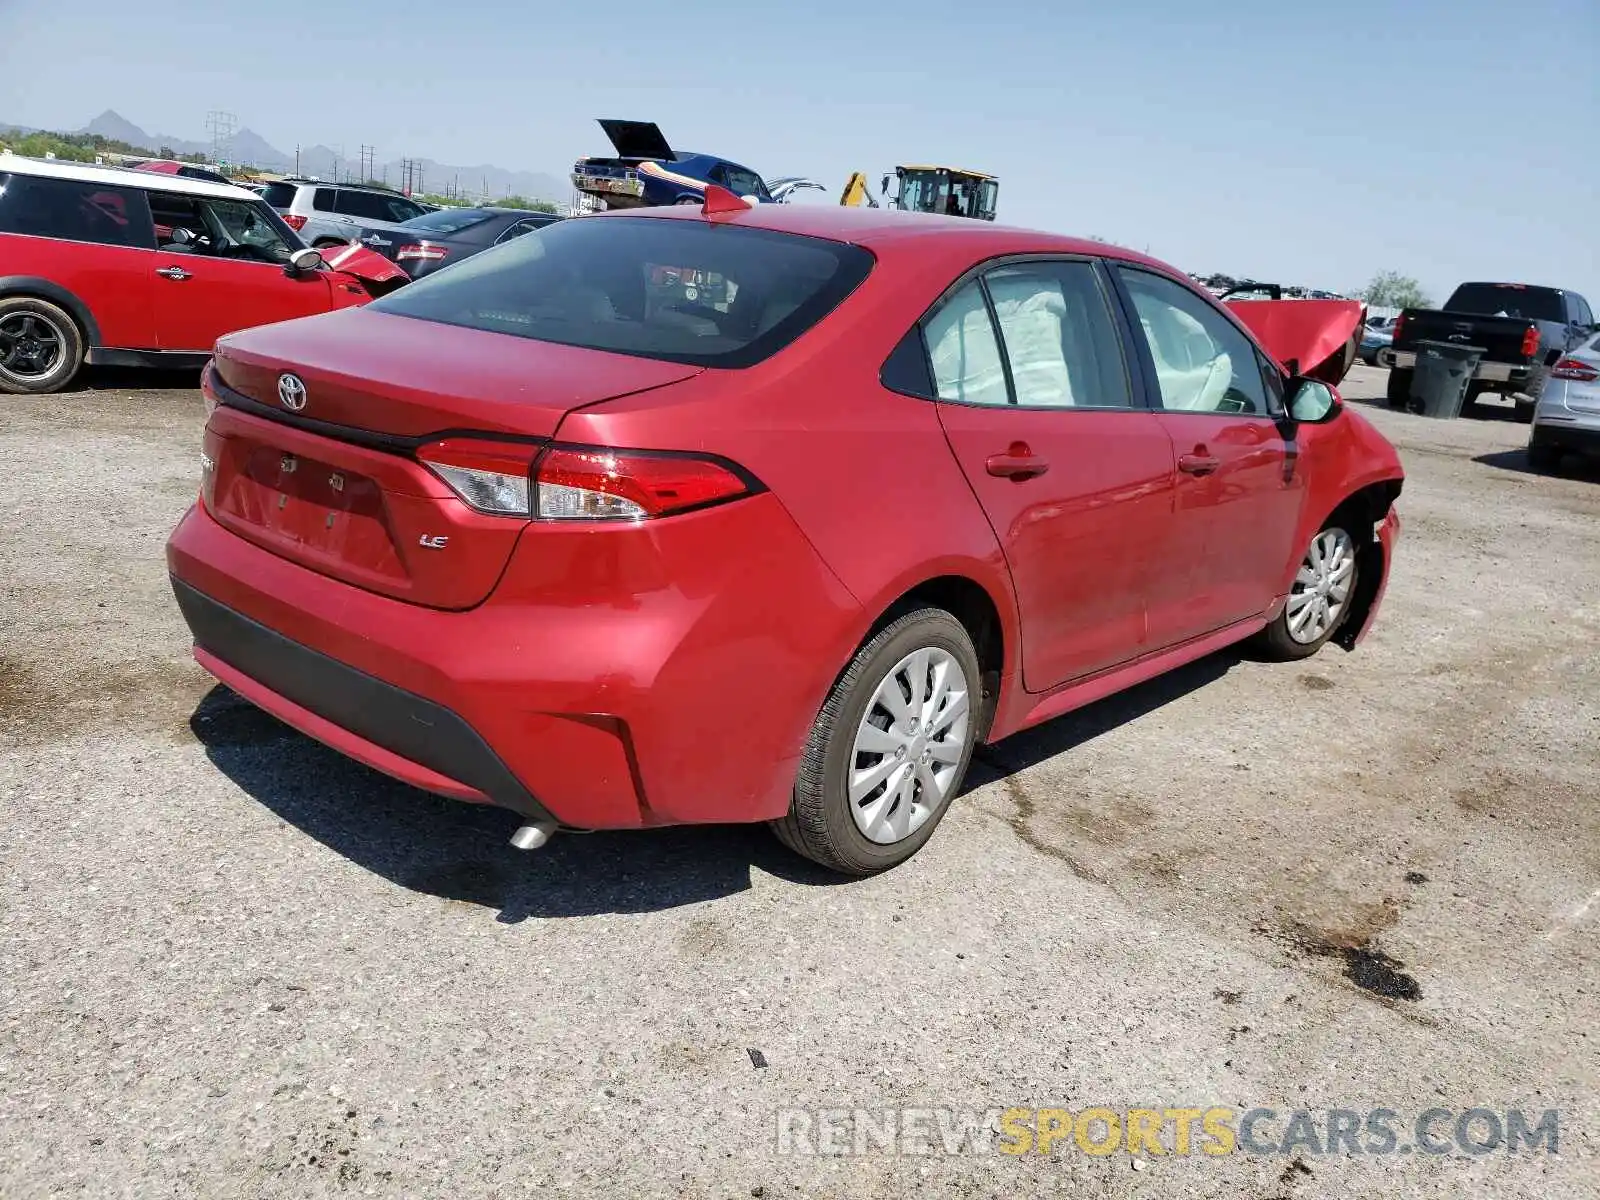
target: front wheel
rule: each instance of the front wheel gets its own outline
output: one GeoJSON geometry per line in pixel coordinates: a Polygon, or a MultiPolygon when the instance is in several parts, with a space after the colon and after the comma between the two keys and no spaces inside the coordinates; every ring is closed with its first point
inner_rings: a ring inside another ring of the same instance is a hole
{"type": "Polygon", "coordinates": [[[816,721],[800,765],[789,813],[771,825],[779,839],[799,854],[846,875],[868,875],[891,868],[911,857],[931,836],[961,786],[975,742],[981,703],[981,674],[972,641],[963,625],[943,609],[921,608],[895,619],[861,648],[835,684],[816,721]]]}
{"type": "Polygon", "coordinates": [[[31,296],[0,298],[0,392],[15,394],[44,394],[59,391],[75,377],[83,362],[85,351],[84,338],[75,321],[58,306],[31,296]]]}
{"type": "Polygon", "coordinates": [[[1358,563],[1357,545],[1349,532],[1340,525],[1329,524],[1316,533],[1302,560],[1283,610],[1262,632],[1259,639],[1269,656],[1285,662],[1308,658],[1329,641],[1347,619],[1357,583],[1358,563]]]}

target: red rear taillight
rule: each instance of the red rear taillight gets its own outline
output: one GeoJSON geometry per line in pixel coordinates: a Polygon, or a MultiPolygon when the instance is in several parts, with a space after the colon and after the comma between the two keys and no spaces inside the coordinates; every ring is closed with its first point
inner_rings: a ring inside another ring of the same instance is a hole
{"type": "Polygon", "coordinates": [[[416,456],[472,508],[484,513],[567,521],[638,521],[666,516],[726,501],[759,490],[757,483],[731,464],[686,454],[613,450],[595,447],[553,446],[543,449],[533,445],[462,437],[444,440],[421,447],[416,456]]]}
{"type": "Polygon", "coordinates": [[[1391,330],[1391,344],[1397,343],[1402,335],[1405,322],[1405,318],[1404,314],[1400,314],[1394,320],[1391,330]]]}
{"type": "Polygon", "coordinates": [[[530,513],[530,480],[532,464],[540,449],[539,445],[472,438],[452,438],[429,444],[418,449],[417,457],[449,486],[469,506],[483,513],[528,517],[530,513]]]}
{"type": "Polygon", "coordinates": [[[1540,334],[1537,326],[1529,325],[1525,331],[1521,345],[1521,355],[1525,357],[1531,357],[1538,351],[1540,340],[1540,334]]]}
{"type": "Polygon", "coordinates": [[[402,246],[396,253],[396,261],[418,260],[429,261],[440,261],[448,255],[448,248],[425,243],[402,246]]]}
{"type": "Polygon", "coordinates": [[[281,214],[283,221],[297,232],[301,231],[307,223],[307,217],[303,215],[291,213],[281,214]]]}
{"type": "Polygon", "coordinates": [[[1593,382],[1600,378],[1600,368],[1577,359],[1568,357],[1562,359],[1551,369],[1550,374],[1553,378],[1583,382],[1593,382]]]}
{"type": "Polygon", "coordinates": [[[634,452],[597,448],[553,446],[538,460],[535,471],[537,518],[551,520],[615,520],[636,521],[660,517],[729,500],[756,491],[755,482],[729,464],[690,455],[634,452]]]}

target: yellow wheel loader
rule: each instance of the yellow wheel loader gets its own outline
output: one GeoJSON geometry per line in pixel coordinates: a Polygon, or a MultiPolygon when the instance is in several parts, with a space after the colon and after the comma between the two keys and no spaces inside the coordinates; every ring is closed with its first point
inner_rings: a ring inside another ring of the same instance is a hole
{"type": "MultiPolygon", "coordinates": [[[[981,172],[931,165],[904,165],[896,167],[893,176],[884,174],[880,189],[886,206],[900,210],[951,215],[991,221],[995,219],[998,190],[998,178],[981,172]]],[[[841,196],[840,205],[881,207],[872,195],[864,173],[858,171],[851,175],[841,196]]]]}

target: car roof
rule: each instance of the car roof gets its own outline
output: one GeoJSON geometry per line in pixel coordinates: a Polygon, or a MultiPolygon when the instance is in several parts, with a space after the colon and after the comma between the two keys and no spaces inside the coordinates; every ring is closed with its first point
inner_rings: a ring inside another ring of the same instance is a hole
{"type": "Polygon", "coordinates": [[[176,192],[219,198],[258,201],[260,197],[246,188],[176,175],[55,160],[35,159],[13,154],[0,155],[0,171],[104,185],[176,192]]]}
{"type": "MultiPolygon", "coordinates": [[[[1046,253],[1108,257],[1153,266],[1180,277],[1186,277],[1172,265],[1129,249],[1102,242],[968,218],[906,212],[895,209],[822,205],[761,204],[721,217],[717,221],[861,245],[869,249],[926,239],[948,245],[962,244],[975,260],[1009,254],[1046,253]]],[[[653,206],[592,214],[581,219],[632,219],[705,220],[700,206],[653,206]]]]}

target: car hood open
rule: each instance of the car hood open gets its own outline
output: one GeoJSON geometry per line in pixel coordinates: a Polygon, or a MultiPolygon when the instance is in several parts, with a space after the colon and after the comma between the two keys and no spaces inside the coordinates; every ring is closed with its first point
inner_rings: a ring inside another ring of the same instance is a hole
{"type": "Polygon", "coordinates": [[[1283,300],[1228,300],[1224,302],[1254,334],[1263,347],[1282,364],[1297,361],[1300,374],[1337,386],[1354,360],[1352,339],[1356,339],[1366,317],[1366,306],[1357,300],[1283,300]]]}

